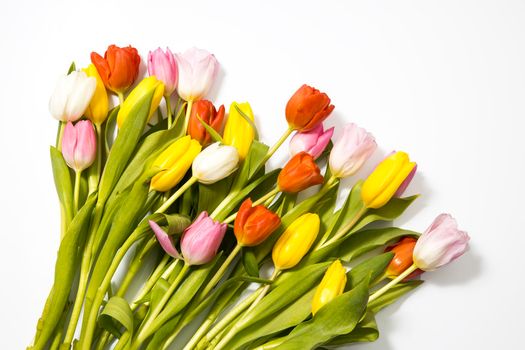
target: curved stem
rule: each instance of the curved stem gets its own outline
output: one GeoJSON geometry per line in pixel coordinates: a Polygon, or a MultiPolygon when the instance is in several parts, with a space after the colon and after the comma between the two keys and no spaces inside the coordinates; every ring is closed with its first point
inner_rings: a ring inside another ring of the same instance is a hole
{"type": "MultiPolygon", "coordinates": [[[[133,311],[139,305],[139,301],[143,299],[149,292],[164,272],[165,271],[165,267],[170,257],[169,255],[165,254],[164,256],[153,272],[151,276],[146,283],[142,288],[139,294],[131,304],[130,306],[133,311]]],[[[174,260],[177,261],[179,260],[174,260]]]]}
{"type": "Polygon", "coordinates": [[[274,145],[269,149],[267,153],[262,159],[258,167],[253,173],[254,174],[270,159],[277,150],[286,140],[294,130],[293,128],[289,127],[282,135],[274,145]]]}
{"type": "Polygon", "coordinates": [[[238,191],[232,191],[227,195],[215,209],[210,215],[210,216],[212,219],[216,219],[216,218],[221,212],[229,203],[238,193],[238,191]]]}
{"type": "Polygon", "coordinates": [[[333,237],[324,243],[320,241],[319,245],[313,250],[317,250],[319,249],[327,246],[335,242],[344,236],[347,232],[351,230],[355,225],[362,217],[366,212],[367,208],[363,206],[346,225],[339,229],[333,237]]]}
{"type": "Polygon", "coordinates": [[[223,276],[226,270],[241,250],[242,246],[238,243],[228,256],[219,269],[208,283],[203,291],[200,295],[200,300],[204,299],[220,280],[223,276]]]}
{"type": "Polygon", "coordinates": [[[82,170],[78,171],[75,171],[75,175],[74,194],[74,212],[75,216],[78,212],[79,206],[79,200],[80,186],[82,170]]]}
{"type": "Polygon", "coordinates": [[[189,122],[190,117],[193,104],[193,100],[189,100],[188,102],[187,100],[187,106],[185,119],[183,128],[184,134],[186,134],[189,122]]]}
{"type": "Polygon", "coordinates": [[[403,280],[409,275],[417,269],[417,265],[413,264],[402,273],[394,279],[377,291],[370,296],[368,300],[369,303],[374,300],[376,299],[385,293],[391,288],[403,280]]]}
{"type": "Polygon", "coordinates": [[[166,107],[168,123],[168,129],[172,129],[171,128],[173,124],[173,120],[171,106],[170,96],[164,96],[164,98],[166,103],[166,107]]]}
{"type": "Polygon", "coordinates": [[[197,178],[192,176],[188,181],[184,184],[172,195],[166,200],[160,208],[155,211],[155,213],[162,213],[168,209],[182,194],[196,182],[197,182],[197,178]]]}
{"type": "Polygon", "coordinates": [[[124,101],[124,96],[122,92],[117,92],[117,95],[119,100],[119,104],[122,105],[124,101]]]}
{"type": "Polygon", "coordinates": [[[62,147],[62,142],[64,131],[64,130],[66,123],[61,121],[59,123],[59,127],[56,142],[56,147],[58,151],[61,151],[62,147]]]}

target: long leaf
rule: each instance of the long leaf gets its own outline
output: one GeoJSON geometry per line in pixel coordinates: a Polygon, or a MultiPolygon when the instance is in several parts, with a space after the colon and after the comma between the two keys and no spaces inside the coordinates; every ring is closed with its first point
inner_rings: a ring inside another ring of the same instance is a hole
{"type": "Polygon", "coordinates": [[[66,230],[72,220],[74,215],[73,210],[73,185],[69,169],[60,151],[58,151],[55,147],[51,146],[50,149],[50,154],[52,165],[54,180],[61,208],[65,217],[66,230]]]}
{"type": "Polygon", "coordinates": [[[99,317],[98,321],[100,326],[111,333],[111,334],[119,339],[122,334],[121,328],[124,327],[125,330],[131,334],[133,334],[134,324],[133,314],[127,301],[121,297],[114,296],[109,299],[99,317]]]}

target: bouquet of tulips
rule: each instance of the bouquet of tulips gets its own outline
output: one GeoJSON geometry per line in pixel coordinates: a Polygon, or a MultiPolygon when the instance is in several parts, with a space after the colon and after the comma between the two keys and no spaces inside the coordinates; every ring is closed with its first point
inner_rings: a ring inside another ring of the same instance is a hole
{"type": "Polygon", "coordinates": [[[51,114],[59,121],[57,143],[51,150],[52,167],[61,210],[61,239],[55,269],[54,281],[37,326],[35,338],[29,349],[168,349],[175,340],[186,349],[301,349],[332,348],[352,343],[374,341],[379,335],[375,314],[422,283],[418,276],[450,262],[465,253],[469,239],[449,214],[440,214],[422,234],[390,225],[418,196],[402,196],[418,168],[404,151],[390,153],[366,179],[356,181],[340,207],[335,205],[341,180],[355,174],[377,149],[373,135],[354,124],[345,125],[341,138],[332,142],[333,127],[325,131],[322,124],[335,108],[327,94],[303,84],[288,101],[285,110],[287,125],[281,138],[270,148],[259,139],[250,104],[233,102],[226,118],[224,105],[217,108],[205,98],[220,68],[214,55],[196,48],[175,55],[160,48],[148,54],[148,77],[137,79],[141,60],[136,48],[110,45],[104,56],[92,52],[90,66],[77,71],[73,63],[68,73],[60,78],[49,104],[51,114]],[[293,132],[289,145],[290,158],[282,168],[266,171],[265,164],[293,132]],[[310,197],[297,194],[310,187],[310,197]]]}

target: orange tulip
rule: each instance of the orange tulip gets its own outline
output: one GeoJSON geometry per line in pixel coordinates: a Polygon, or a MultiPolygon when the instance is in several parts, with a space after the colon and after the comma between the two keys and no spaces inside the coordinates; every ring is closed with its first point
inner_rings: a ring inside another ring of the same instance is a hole
{"type": "Polygon", "coordinates": [[[122,48],[110,44],[103,57],[95,52],[91,52],[91,60],[97,69],[106,87],[116,93],[122,93],[128,89],[134,82],[137,77],[140,63],[140,57],[136,49],[130,46],[122,48]]]}
{"type": "Polygon", "coordinates": [[[290,127],[299,131],[307,131],[312,129],[318,125],[327,118],[334,108],[334,106],[330,104],[331,100],[327,95],[312,87],[304,84],[295,93],[288,102],[286,108],[286,118],[290,127]]]}
{"type": "Polygon", "coordinates": [[[225,113],[225,109],[222,104],[217,111],[212,103],[207,100],[199,100],[194,103],[191,112],[188,128],[188,134],[194,139],[200,142],[203,146],[208,144],[211,140],[211,137],[197,117],[198,116],[206,123],[219,133],[221,129],[225,113]]]}
{"type": "MultiPolygon", "coordinates": [[[[412,266],[413,262],[413,252],[417,241],[418,240],[412,237],[405,237],[395,244],[387,248],[386,251],[394,252],[394,256],[387,268],[386,274],[390,278],[394,278],[398,276],[411,266],[412,266]]],[[[423,273],[423,271],[418,269],[408,276],[406,279],[407,280],[414,278],[423,273]]]]}
{"type": "Polygon", "coordinates": [[[281,171],[278,177],[278,189],[283,192],[294,193],[299,192],[311,186],[323,183],[324,178],[320,173],[320,169],[316,164],[313,157],[309,154],[305,152],[301,152],[292,157],[288,163],[284,167],[281,171]]]}
{"type": "Polygon", "coordinates": [[[239,244],[243,246],[255,246],[263,242],[272,232],[278,228],[281,222],[279,216],[262,205],[259,205],[252,207],[252,201],[248,197],[242,204],[239,209],[234,225],[234,233],[239,244]]]}

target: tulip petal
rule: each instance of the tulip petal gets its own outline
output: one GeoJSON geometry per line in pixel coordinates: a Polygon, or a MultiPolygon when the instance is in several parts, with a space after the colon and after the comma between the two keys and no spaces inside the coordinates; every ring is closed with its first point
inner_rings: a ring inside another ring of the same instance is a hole
{"type": "Polygon", "coordinates": [[[169,255],[173,257],[178,259],[182,259],[175,246],[173,242],[171,237],[158,225],[155,221],[149,220],[149,224],[155,235],[159,243],[165,252],[169,255]]]}

